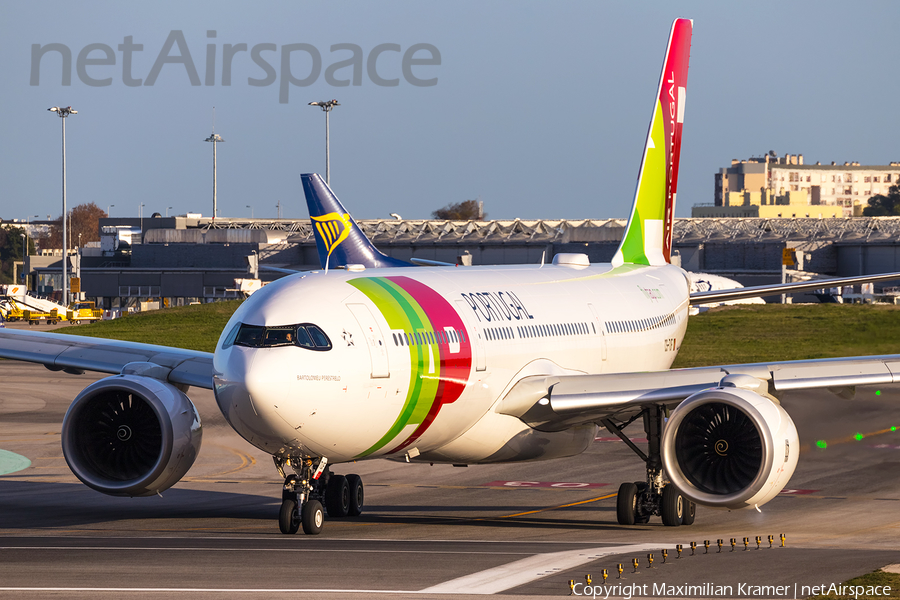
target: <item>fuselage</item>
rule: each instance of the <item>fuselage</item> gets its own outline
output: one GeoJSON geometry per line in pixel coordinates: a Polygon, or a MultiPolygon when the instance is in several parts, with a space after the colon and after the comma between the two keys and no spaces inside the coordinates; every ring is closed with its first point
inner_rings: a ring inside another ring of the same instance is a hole
{"type": "Polygon", "coordinates": [[[333,463],[374,457],[470,463],[552,458],[582,452],[593,439],[596,428],[592,424],[553,434],[538,433],[518,419],[493,410],[515,383],[528,375],[589,374],[659,370],[671,367],[687,325],[688,281],[683,270],[673,266],[600,266],[533,265],[490,267],[343,270],[292,275],[272,283],[250,297],[235,313],[219,339],[214,358],[216,398],[224,415],[237,432],[254,445],[276,456],[325,456],[333,463]]]}

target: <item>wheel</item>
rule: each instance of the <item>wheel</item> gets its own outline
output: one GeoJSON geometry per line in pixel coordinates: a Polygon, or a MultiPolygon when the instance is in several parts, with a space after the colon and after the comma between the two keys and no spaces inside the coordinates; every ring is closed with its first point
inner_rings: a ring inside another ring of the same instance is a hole
{"type": "Polygon", "coordinates": [[[301,519],[304,533],[311,535],[315,535],[321,532],[324,522],[324,510],[321,502],[315,499],[311,499],[304,503],[301,513],[301,519]]]}
{"type": "Polygon", "coordinates": [[[352,474],[346,477],[348,483],[350,500],[349,515],[354,517],[360,515],[363,509],[364,501],[364,487],[360,475],[352,474]]]}
{"type": "Polygon", "coordinates": [[[347,478],[341,475],[332,475],[329,480],[325,493],[325,504],[328,512],[328,516],[332,518],[342,518],[347,517],[350,511],[351,497],[347,478]]]}
{"type": "Polygon", "coordinates": [[[661,512],[663,524],[667,526],[677,526],[681,525],[685,510],[685,501],[679,490],[671,483],[664,486],[661,501],[661,512]]]}
{"type": "Polygon", "coordinates": [[[290,499],[285,499],[282,503],[279,518],[279,525],[280,531],[284,534],[296,534],[299,528],[300,520],[296,500],[290,499]]]}
{"type": "Polygon", "coordinates": [[[694,523],[696,512],[696,504],[693,502],[686,499],[684,501],[685,505],[682,518],[682,525],[691,525],[694,523]]]}
{"type": "Polygon", "coordinates": [[[637,487],[634,483],[626,482],[621,484],[617,494],[617,520],[620,525],[632,525],[635,524],[637,492],[637,487]]]}
{"type": "Polygon", "coordinates": [[[641,482],[635,482],[637,489],[637,498],[635,504],[635,524],[645,524],[649,522],[651,514],[643,514],[640,509],[641,507],[641,500],[649,489],[647,482],[643,481],[641,482]]]}

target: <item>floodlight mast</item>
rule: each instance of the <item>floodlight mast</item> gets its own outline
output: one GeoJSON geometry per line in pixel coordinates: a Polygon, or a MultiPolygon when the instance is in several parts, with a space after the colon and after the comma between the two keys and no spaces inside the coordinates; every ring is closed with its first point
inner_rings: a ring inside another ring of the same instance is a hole
{"type": "Polygon", "coordinates": [[[62,121],[62,224],[63,238],[62,243],[63,247],[62,264],[62,283],[63,287],[62,298],[62,303],[67,307],[69,303],[68,298],[67,257],[67,210],[66,187],[66,118],[70,115],[78,113],[71,106],[65,107],[55,107],[48,108],[48,111],[57,113],[62,121]]]}
{"type": "Polygon", "coordinates": [[[217,215],[217,186],[216,151],[217,143],[226,141],[222,137],[214,132],[207,138],[204,141],[213,143],[213,221],[217,215]]]}
{"type": "Polygon", "coordinates": [[[330,131],[329,114],[334,107],[340,105],[336,99],[325,101],[310,102],[309,106],[318,106],[325,112],[326,120],[326,182],[330,187],[330,131]]]}

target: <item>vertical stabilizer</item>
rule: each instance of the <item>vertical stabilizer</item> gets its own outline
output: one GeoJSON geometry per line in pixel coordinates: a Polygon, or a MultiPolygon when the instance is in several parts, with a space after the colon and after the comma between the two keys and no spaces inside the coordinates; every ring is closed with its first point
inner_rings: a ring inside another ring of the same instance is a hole
{"type": "Polygon", "coordinates": [[[692,27],[692,21],[688,19],[677,19],[672,26],[638,178],[632,212],[621,243],[612,261],[614,266],[625,264],[662,265],[670,261],[673,224],[684,112],[692,27]]]}
{"type": "Polygon", "coordinates": [[[370,268],[412,266],[411,264],[385,255],[374,247],[319,174],[301,174],[301,180],[309,211],[321,266],[325,268],[335,268],[352,264],[360,264],[370,268]]]}

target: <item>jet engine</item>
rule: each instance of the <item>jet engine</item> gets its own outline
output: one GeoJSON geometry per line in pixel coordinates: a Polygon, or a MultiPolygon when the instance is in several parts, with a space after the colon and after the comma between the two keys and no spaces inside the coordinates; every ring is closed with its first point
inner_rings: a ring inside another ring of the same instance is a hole
{"type": "Polygon", "coordinates": [[[166,490],[182,478],[196,459],[201,444],[202,430],[199,416],[192,402],[183,392],[171,384],[145,376],[121,375],[102,379],[85,388],[70,405],[62,425],[62,449],[69,467],[82,482],[100,492],[115,496],[148,496],[166,490]]]}
{"type": "Polygon", "coordinates": [[[799,441],[796,427],[787,413],[774,398],[727,383],[725,379],[719,388],[702,391],[686,399],[672,412],[665,429],[662,441],[662,457],[668,478],[682,493],[696,503],[712,507],[735,509],[758,506],[774,498],[787,484],[795,469],[799,453],[799,441]]]}

